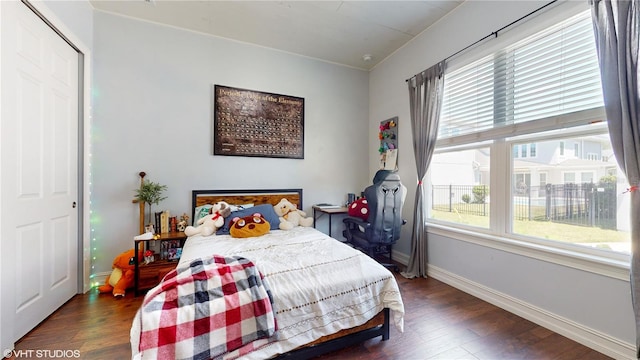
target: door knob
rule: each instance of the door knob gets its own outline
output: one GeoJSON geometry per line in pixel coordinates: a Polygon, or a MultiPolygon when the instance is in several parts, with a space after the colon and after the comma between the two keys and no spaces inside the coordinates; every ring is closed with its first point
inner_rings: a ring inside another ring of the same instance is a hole
{"type": "Polygon", "coordinates": [[[76,204],[77,205],[75,201],[72,203],[72,208],[76,208],[76,204]]]}

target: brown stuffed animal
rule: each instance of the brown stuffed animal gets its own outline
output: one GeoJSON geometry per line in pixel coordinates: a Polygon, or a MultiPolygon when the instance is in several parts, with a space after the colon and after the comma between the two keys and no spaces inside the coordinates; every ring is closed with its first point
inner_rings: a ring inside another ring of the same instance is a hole
{"type": "Polygon", "coordinates": [[[270,231],[270,224],[260,213],[256,213],[242,218],[238,217],[233,218],[230,225],[230,235],[235,238],[244,238],[262,236],[270,231]]]}
{"type": "MultiPolygon", "coordinates": [[[[114,259],[112,267],[113,269],[112,273],[106,278],[104,285],[98,287],[99,293],[105,293],[112,292],[114,297],[125,297],[125,290],[134,287],[134,274],[135,264],[133,259],[135,254],[133,248],[120,254],[114,259]]],[[[138,260],[142,259],[143,254],[139,251],[138,260]]]]}

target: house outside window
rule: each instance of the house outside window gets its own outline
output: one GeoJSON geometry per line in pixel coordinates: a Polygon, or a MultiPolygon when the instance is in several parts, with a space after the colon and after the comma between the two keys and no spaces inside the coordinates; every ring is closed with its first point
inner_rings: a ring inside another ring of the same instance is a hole
{"type": "Polygon", "coordinates": [[[604,113],[599,72],[590,14],[586,11],[480,59],[447,71],[440,124],[446,131],[439,131],[438,141],[427,179],[430,186],[429,221],[460,229],[478,229],[489,234],[578,251],[630,253],[628,202],[616,198],[628,184],[617,164],[610,142],[604,113]],[[482,178],[462,175],[475,170],[483,174],[482,178]]]}

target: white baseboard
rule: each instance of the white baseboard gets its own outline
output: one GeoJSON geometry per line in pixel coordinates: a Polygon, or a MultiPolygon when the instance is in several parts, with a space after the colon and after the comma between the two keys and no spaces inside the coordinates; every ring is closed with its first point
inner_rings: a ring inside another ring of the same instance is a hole
{"type": "Polygon", "coordinates": [[[92,288],[98,286],[104,285],[107,277],[111,274],[111,271],[107,272],[105,272],[95,273],[91,279],[90,286],[92,288]]]}
{"type": "Polygon", "coordinates": [[[409,255],[403,254],[405,253],[398,252],[392,249],[392,260],[400,263],[406,266],[408,264],[409,260],[409,255]]]}
{"type": "MultiPolygon", "coordinates": [[[[564,336],[615,359],[635,359],[635,345],[625,342],[583,325],[507,295],[437,267],[428,265],[427,275],[508,311],[564,336]]],[[[395,261],[401,261],[401,254],[394,254],[395,261]]]]}

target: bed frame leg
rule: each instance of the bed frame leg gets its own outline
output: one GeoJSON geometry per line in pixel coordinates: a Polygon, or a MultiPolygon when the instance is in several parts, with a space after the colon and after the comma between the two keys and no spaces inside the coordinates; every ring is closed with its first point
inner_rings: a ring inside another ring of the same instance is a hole
{"type": "Polygon", "coordinates": [[[390,325],[390,312],[389,308],[384,308],[384,322],[382,328],[382,340],[385,341],[389,339],[390,325]]]}
{"type": "Polygon", "coordinates": [[[290,359],[299,360],[307,360],[327,353],[345,348],[345,347],[360,343],[366,340],[381,336],[383,341],[389,340],[390,318],[390,312],[389,308],[383,308],[384,318],[384,322],[382,325],[350,334],[342,337],[333,339],[323,343],[307,347],[302,347],[283,354],[279,355],[273,359],[280,360],[286,360],[290,359]]]}

